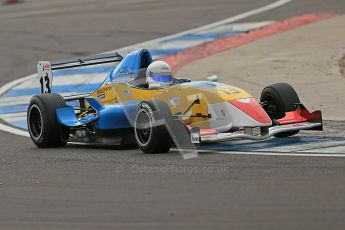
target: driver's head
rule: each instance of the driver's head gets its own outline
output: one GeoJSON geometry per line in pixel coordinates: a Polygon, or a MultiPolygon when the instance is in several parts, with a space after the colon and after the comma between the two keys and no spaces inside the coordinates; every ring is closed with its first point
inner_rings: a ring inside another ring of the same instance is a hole
{"type": "Polygon", "coordinates": [[[150,84],[155,83],[163,85],[167,85],[171,84],[173,80],[172,76],[172,72],[170,67],[169,64],[163,61],[153,61],[148,67],[146,73],[146,78],[148,83],[150,84]]]}

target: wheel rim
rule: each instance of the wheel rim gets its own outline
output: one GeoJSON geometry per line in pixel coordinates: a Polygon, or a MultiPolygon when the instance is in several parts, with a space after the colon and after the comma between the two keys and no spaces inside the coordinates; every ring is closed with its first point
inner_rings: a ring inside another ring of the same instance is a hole
{"type": "Polygon", "coordinates": [[[37,140],[38,139],[41,137],[43,129],[43,123],[42,114],[39,107],[36,105],[32,105],[30,108],[28,116],[28,126],[31,137],[37,140]]]}
{"type": "Polygon", "coordinates": [[[147,146],[149,143],[151,139],[152,135],[152,120],[150,115],[147,110],[142,109],[140,110],[139,110],[136,117],[135,128],[135,136],[138,142],[141,146],[147,146]]]}

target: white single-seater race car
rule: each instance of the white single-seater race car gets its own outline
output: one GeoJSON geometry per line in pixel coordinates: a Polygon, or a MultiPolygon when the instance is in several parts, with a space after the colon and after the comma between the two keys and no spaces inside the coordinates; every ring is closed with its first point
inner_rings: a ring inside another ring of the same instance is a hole
{"type": "Polygon", "coordinates": [[[28,128],[32,141],[40,148],[63,146],[69,142],[114,145],[136,145],[145,153],[167,152],[174,144],[179,147],[197,144],[220,142],[236,139],[246,139],[261,140],[272,136],[279,137],[285,137],[293,135],[302,130],[323,130],[321,111],[310,112],[302,105],[296,92],[289,84],[283,83],[272,84],[263,89],[259,102],[248,93],[240,88],[212,81],[193,81],[181,78],[173,78],[171,84],[148,86],[144,72],[153,61],[150,52],[144,48],[130,53],[125,57],[115,54],[109,54],[77,58],[63,61],[45,62],[39,62],[38,67],[39,80],[42,93],[32,97],[27,114],[28,128]],[[114,67],[105,80],[95,91],[85,94],[64,97],[54,92],[53,80],[54,72],[60,70],[100,65],[105,63],[113,63],[114,67]]]}

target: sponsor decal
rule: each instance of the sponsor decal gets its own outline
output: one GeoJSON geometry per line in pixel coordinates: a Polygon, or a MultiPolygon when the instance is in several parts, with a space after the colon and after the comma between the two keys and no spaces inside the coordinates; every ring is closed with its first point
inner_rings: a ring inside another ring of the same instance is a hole
{"type": "Polygon", "coordinates": [[[177,97],[170,97],[169,100],[169,104],[170,102],[171,106],[176,107],[179,105],[180,105],[180,99],[177,97]]]}
{"type": "Polygon", "coordinates": [[[103,94],[105,93],[98,95],[98,99],[104,99],[105,98],[105,94],[103,94]]]}
{"type": "Polygon", "coordinates": [[[225,109],[221,109],[220,113],[221,111],[221,113],[225,118],[226,114],[224,110],[225,109]]]}
{"type": "Polygon", "coordinates": [[[222,86],[217,88],[219,89],[219,90],[224,93],[229,94],[237,94],[241,92],[237,90],[230,86],[222,86]]]}
{"type": "Polygon", "coordinates": [[[142,102],[140,106],[142,109],[146,109],[149,113],[152,119],[152,122],[155,122],[155,119],[154,114],[150,105],[145,102],[142,102]]]}
{"type": "Polygon", "coordinates": [[[191,135],[191,142],[196,144],[200,143],[200,134],[197,132],[192,132],[191,135]]]}
{"type": "Polygon", "coordinates": [[[48,64],[44,64],[43,69],[43,71],[49,71],[51,68],[52,67],[48,64]]]}
{"type": "Polygon", "coordinates": [[[125,96],[132,96],[132,91],[130,90],[125,90],[124,93],[125,96]]]}
{"type": "Polygon", "coordinates": [[[97,90],[97,94],[103,94],[108,91],[112,89],[112,86],[107,86],[107,85],[103,87],[102,88],[97,90]]]}

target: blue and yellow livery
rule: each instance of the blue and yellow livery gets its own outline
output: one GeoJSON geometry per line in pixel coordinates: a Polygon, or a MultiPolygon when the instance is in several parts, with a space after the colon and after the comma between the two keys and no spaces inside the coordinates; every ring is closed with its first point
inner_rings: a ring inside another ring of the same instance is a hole
{"type": "Polygon", "coordinates": [[[239,138],[254,139],[263,139],[272,136],[280,137],[293,135],[302,129],[322,129],[321,111],[311,113],[301,104],[297,95],[293,88],[285,83],[272,84],[264,89],[259,103],[248,92],[236,87],[212,81],[193,81],[181,78],[174,78],[171,85],[164,87],[148,88],[146,80],[146,69],[153,60],[149,51],[144,48],[130,53],[124,58],[118,54],[108,54],[51,62],[38,62],[38,71],[42,94],[32,97],[28,112],[28,129],[33,142],[39,147],[47,147],[62,146],[69,142],[80,142],[94,144],[125,145],[136,145],[146,153],[166,152],[179,140],[185,143],[186,137],[190,142],[200,144],[210,142],[226,141],[239,138]],[[115,66],[101,85],[93,92],[87,94],[64,97],[60,95],[52,93],[54,87],[52,83],[55,70],[93,65],[99,65],[112,62],[115,66]],[[258,128],[260,132],[255,134],[254,128],[258,128]]]}

